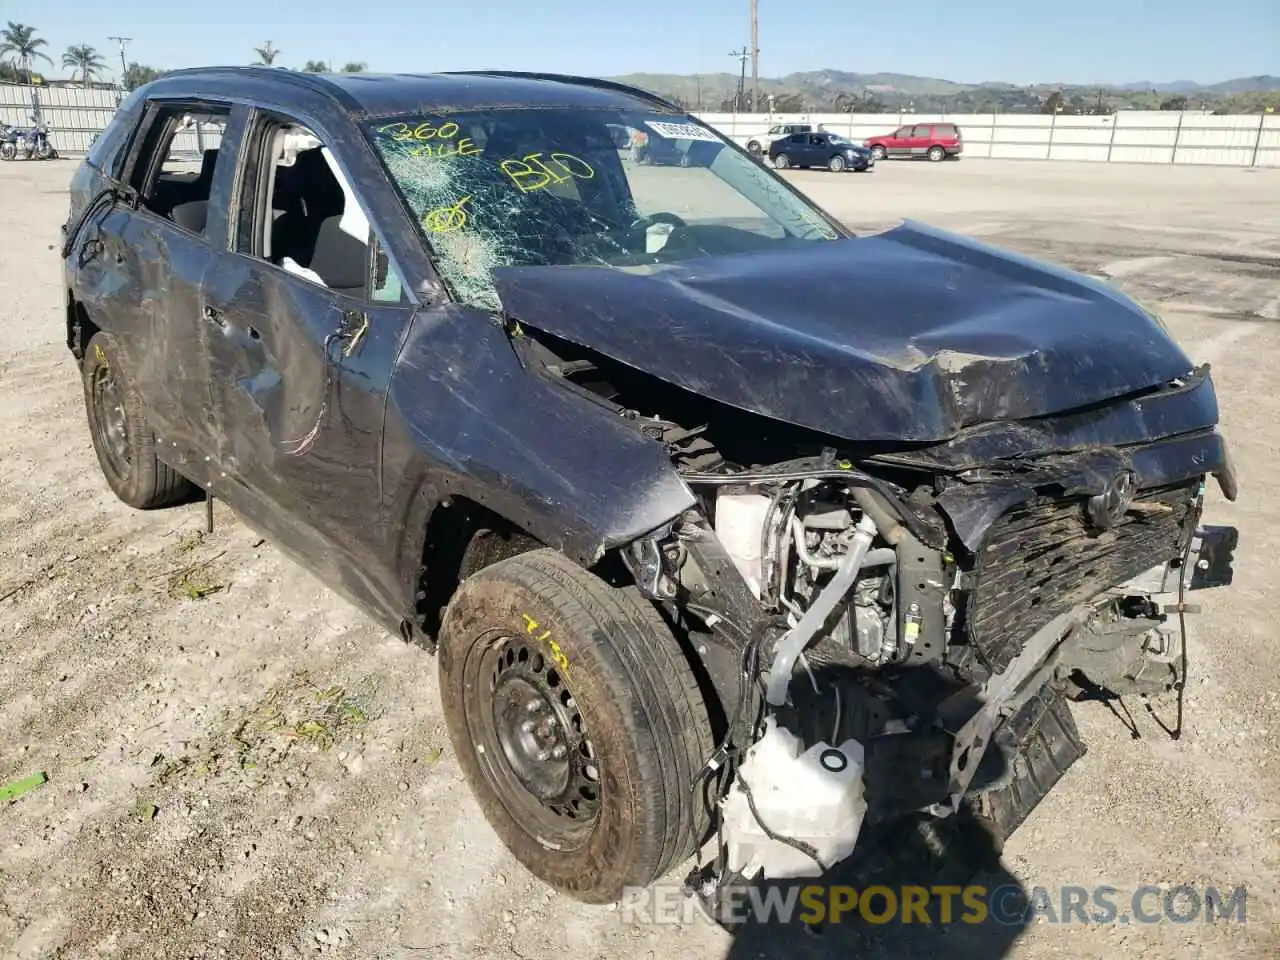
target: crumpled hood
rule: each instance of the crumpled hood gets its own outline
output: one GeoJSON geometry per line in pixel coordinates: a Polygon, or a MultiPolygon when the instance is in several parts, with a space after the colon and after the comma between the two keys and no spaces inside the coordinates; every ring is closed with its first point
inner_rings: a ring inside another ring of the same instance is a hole
{"type": "Polygon", "coordinates": [[[881,235],[792,245],[784,250],[700,258],[654,268],[624,269],[591,266],[498,268],[493,278],[505,312],[522,323],[576,343],[686,389],[739,408],[853,441],[940,441],[975,423],[1033,417],[1080,408],[1164,383],[1188,373],[1193,365],[1155,320],[1128,298],[1095,280],[927,226],[910,221],[881,235]]]}

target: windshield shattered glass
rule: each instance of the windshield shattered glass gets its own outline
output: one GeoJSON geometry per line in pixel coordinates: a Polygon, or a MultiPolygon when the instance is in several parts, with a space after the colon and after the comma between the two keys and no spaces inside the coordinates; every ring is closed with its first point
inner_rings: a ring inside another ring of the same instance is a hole
{"type": "Polygon", "coordinates": [[[840,235],[820,213],[784,187],[775,175],[702,126],[672,115],[597,110],[540,108],[491,110],[374,120],[365,129],[430,245],[442,276],[461,302],[500,310],[491,271],[502,266],[595,265],[627,269],[674,262],[694,257],[834,239],[840,235]]]}

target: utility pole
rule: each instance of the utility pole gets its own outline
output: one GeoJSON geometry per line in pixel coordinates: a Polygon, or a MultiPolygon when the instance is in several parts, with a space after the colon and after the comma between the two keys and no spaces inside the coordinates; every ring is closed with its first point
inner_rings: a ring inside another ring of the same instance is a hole
{"type": "Polygon", "coordinates": [[[746,64],[751,55],[745,46],[741,51],[731,51],[729,55],[740,60],[740,77],[735,98],[735,112],[744,112],[745,102],[745,86],[746,64]]]}
{"type": "Polygon", "coordinates": [[[758,35],[758,0],[750,0],[751,32],[752,93],[752,113],[759,113],[759,58],[758,35]]]}
{"type": "Polygon", "coordinates": [[[125,77],[127,72],[126,55],[126,46],[133,38],[116,36],[112,36],[107,39],[119,42],[119,47],[122,71],[120,81],[121,88],[123,89],[125,85],[125,77]]]}

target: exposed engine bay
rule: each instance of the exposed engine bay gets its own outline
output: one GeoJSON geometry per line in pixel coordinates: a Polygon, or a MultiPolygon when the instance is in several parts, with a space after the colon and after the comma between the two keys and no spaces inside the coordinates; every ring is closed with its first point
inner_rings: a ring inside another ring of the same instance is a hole
{"type": "Polygon", "coordinates": [[[526,354],[666,447],[699,505],[623,552],[640,590],[663,605],[700,659],[725,711],[721,746],[704,771],[718,815],[720,855],[702,874],[702,885],[819,875],[851,853],[864,826],[913,814],[944,818],[963,810],[982,818],[998,842],[1012,832],[1083,751],[1065,699],[1095,694],[1152,696],[1180,690],[1186,670],[1184,590],[1229,582],[1234,528],[1198,530],[1206,478],[1168,445],[1161,470],[1137,468],[1134,453],[1109,446],[945,470],[913,452],[861,448],[713,403],[579,348],[540,335],[523,338],[526,354]],[[1025,749],[1039,735],[1041,749],[1025,749]]]}

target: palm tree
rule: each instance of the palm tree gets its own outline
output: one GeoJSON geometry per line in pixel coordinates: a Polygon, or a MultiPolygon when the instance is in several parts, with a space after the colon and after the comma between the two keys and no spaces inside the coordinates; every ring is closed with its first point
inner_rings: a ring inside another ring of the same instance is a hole
{"type": "Polygon", "coordinates": [[[347,73],[359,73],[364,72],[367,68],[367,64],[363,62],[348,62],[342,67],[342,72],[347,73]]]}
{"type": "Polygon", "coordinates": [[[89,87],[91,77],[105,68],[105,63],[102,58],[92,46],[85,44],[70,46],[62,58],[62,66],[72,68],[72,79],[74,79],[76,72],[80,72],[85,88],[89,87]]]}
{"type": "Polygon", "coordinates": [[[323,61],[308,60],[303,67],[303,72],[318,73],[326,73],[330,72],[328,65],[323,61]]]}
{"type": "Polygon", "coordinates": [[[30,83],[32,63],[36,57],[43,59],[52,66],[54,62],[38,48],[48,46],[45,40],[35,36],[35,28],[24,24],[8,21],[6,29],[0,31],[0,56],[13,55],[20,73],[26,81],[30,83]]]}
{"type": "Polygon", "coordinates": [[[279,55],[280,51],[272,46],[272,42],[268,40],[263,47],[255,48],[255,52],[259,58],[258,62],[263,65],[271,66],[279,55]]]}

